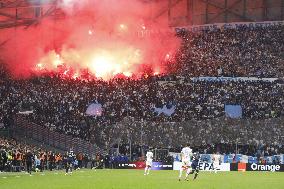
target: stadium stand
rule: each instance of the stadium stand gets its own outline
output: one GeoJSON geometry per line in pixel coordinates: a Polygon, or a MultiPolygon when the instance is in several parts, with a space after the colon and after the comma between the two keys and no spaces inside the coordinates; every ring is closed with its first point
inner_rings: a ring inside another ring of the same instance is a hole
{"type": "Polygon", "coordinates": [[[130,140],[138,147],[132,152],[142,156],[141,144],[158,148],[169,148],[178,150],[181,144],[190,141],[195,147],[199,147],[204,153],[214,152],[231,153],[235,150],[235,145],[239,143],[239,150],[242,154],[263,156],[283,153],[283,138],[284,88],[280,81],[283,76],[284,44],[284,26],[273,26],[265,29],[257,28],[248,28],[212,31],[207,31],[199,33],[183,32],[178,34],[183,40],[183,44],[176,56],[176,72],[171,76],[154,76],[137,80],[116,78],[108,81],[96,80],[63,79],[55,76],[37,76],[27,79],[11,79],[5,68],[1,66],[0,121],[6,127],[13,125],[14,116],[20,112],[33,111],[27,115],[22,115],[28,122],[42,126],[48,130],[82,139],[97,145],[103,149],[109,148],[115,143],[114,138],[121,140],[122,147],[119,151],[125,155],[131,153],[122,146],[130,140]],[[225,105],[239,105],[242,111],[240,120],[233,120],[227,117],[225,110],[225,105]],[[102,111],[99,115],[94,117],[86,115],[86,109],[93,101],[102,106],[102,111]],[[235,77],[239,76],[248,77],[245,79],[219,79],[223,76],[235,77]],[[213,77],[218,76],[214,79],[193,79],[200,76],[213,77]]]}
{"type": "Polygon", "coordinates": [[[263,28],[259,27],[255,28],[243,27],[243,28],[207,31],[200,33],[187,32],[185,31],[179,33],[179,35],[183,40],[183,45],[177,57],[179,63],[181,75],[188,77],[199,76],[246,76],[275,77],[283,77],[283,57],[284,43],[283,38],[284,26],[272,26],[268,28],[263,28]]]}

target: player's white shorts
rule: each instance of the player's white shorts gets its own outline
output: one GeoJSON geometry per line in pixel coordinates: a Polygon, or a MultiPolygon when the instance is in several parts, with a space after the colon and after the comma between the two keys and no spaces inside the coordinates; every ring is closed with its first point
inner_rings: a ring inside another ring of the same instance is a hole
{"type": "Polygon", "coordinates": [[[152,167],[152,160],[147,160],[146,162],[146,166],[148,166],[152,167]]]}
{"type": "Polygon", "coordinates": [[[182,160],[182,167],[190,167],[191,163],[189,159],[186,159],[182,160]]]}
{"type": "Polygon", "coordinates": [[[219,168],[219,162],[213,162],[213,169],[215,170],[219,168]]]}

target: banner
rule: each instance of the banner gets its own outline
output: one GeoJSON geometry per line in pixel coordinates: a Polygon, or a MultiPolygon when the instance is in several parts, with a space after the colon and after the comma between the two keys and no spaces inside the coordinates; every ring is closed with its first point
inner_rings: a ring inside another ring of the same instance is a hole
{"type": "Polygon", "coordinates": [[[194,82],[199,81],[220,81],[224,82],[229,81],[260,81],[273,82],[278,80],[278,78],[265,78],[249,77],[191,77],[193,78],[189,78],[194,82]]]}
{"type": "MultiPolygon", "coordinates": [[[[202,171],[212,171],[213,169],[213,163],[199,163],[199,169],[202,171]]],[[[222,163],[218,165],[217,166],[217,170],[220,171],[230,171],[230,164],[228,163],[222,163]]]]}
{"type": "Polygon", "coordinates": [[[86,115],[91,116],[101,116],[102,114],[102,105],[96,102],[95,103],[91,103],[88,107],[86,111],[86,115]]]}
{"type": "MultiPolygon", "coordinates": [[[[271,164],[243,163],[222,163],[216,166],[218,171],[257,171],[276,172],[284,172],[284,165],[282,164],[271,164]]],[[[161,162],[153,162],[152,166],[152,170],[180,170],[181,168],[182,162],[178,161],[176,161],[172,164],[174,165],[170,164],[161,162]]],[[[124,163],[118,164],[118,169],[144,169],[146,165],[144,161],[140,161],[142,162],[138,162],[124,163]]],[[[198,164],[200,172],[201,171],[212,171],[214,170],[213,163],[209,163],[201,162],[198,164]]]]}
{"type": "MultiPolygon", "coordinates": [[[[138,161],[138,162],[122,163],[118,164],[118,169],[143,169],[147,166],[146,165],[144,161],[138,161]]],[[[152,165],[152,170],[173,170],[173,165],[168,163],[158,162],[153,162],[152,165]]]]}
{"type": "Polygon", "coordinates": [[[230,166],[230,170],[233,171],[260,171],[277,172],[284,172],[284,165],[282,164],[266,164],[248,163],[231,163],[230,166]]]}
{"type": "Polygon", "coordinates": [[[152,168],[150,169],[155,170],[173,170],[173,165],[171,164],[160,162],[153,162],[152,164],[152,168]]]}
{"type": "MultiPolygon", "coordinates": [[[[210,163],[212,162],[213,154],[200,154],[200,161],[204,162],[208,162],[210,163]]],[[[181,153],[169,152],[169,156],[172,156],[174,159],[174,161],[181,161],[181,153]]],[[[220,155],[222,162],[224,162],[223,159],[224,161],[224,156],[222,155],[220,155]]],[[[226,163],[228,163],[227,161],[226,163]]]]}
{"type": "Polygon", "coordinates": [[[246,164],[248,163],[230,163],[230,171],[246,171],[246,164]]]}
{"type": "Polygon", "coordinates": [[[264,21],[262,22],[243,22],[223,23],[206,24],[202,25],[193,25],[185,26],[175,27],[168,29],[149,29],[141,30],[137,31],[136,35],[141,38],[155,36],[160,36],[162,35],[167,36],[168,34],[177,33],[184,31],[196,32],[209,31],[214,31],[222,29],[224,30],[229,29],[251,28],[267,28],[273,26],[280,26],[284,25],[284,21],[264,21]]]}
{"type": "Polygon", "coordinates": [[[246,164],[246,171],[263,171],[278,172],[284,172],[284,165],[282,164],[277,165],[275,164],[255,164],[257,163],[249,164],[250,163],[246,164]]]}
{"type": "Polygon", "coordinates": [[[171,152],[169,152],[169,156],[173,157],[174,161],[181,161],[181,153],[171,152]]]}
{"type": "Polygon", "coordinates": [[[242,116],[242,109],[241,105],[225,105],[225,112],[227,117],[234,118],[241,118],[242,116]]]}
{"type": "Polygon", "coordinates": [[[33,114],[33,110],[29,111],[19,111],[19,114],[26,115],[33,114]]]}
{"type": "Polygon", "coordinates": [[[175,111],[176,107],[173,105],[172,104],[169,108],[165,105],[161,108],[156,108],[155,106],[154,111],[154,113],[155,111],[158,115],[163,114],[167,116],[171,116],[175,111]]]}
{"type": "MultiPolygon", "coordinates": [[[[213,171],[213,163],[210,163],[200,162],[198,166],[199,166],[199,170],[202,171],[213,171]]],[[[217,166],[217,170],[220,171],[230,171],[230,163],[222,163],[218,165],[217,166]]],[[[179,162],[175,161],[174,163],[173,170],[180,170],[181,166],[182,166],[182,162],[179,162]]]]}
{"type": "Polygon", "coordinates": [[[137,161],[139,162],[135,162],[136,168],[137,169],[143,169],[147,166],[146,165],[145,161],[137,161]]]}
{"type": "MultiPolygon", "coordinates": [[[[257,163],[259,162],[257,157],[253,156],[249,156],[240,154],[227,154],[225,155],[220,155],[222,164],[223,163],[251,163],[249,164],[257,163]]],[[[269,164],[284,164],[284,154],[278,154],[280,155],[268,156],[263,157],[264,160],[269,164]]],[[[200,154],[200,160],[201,162],[212,163],[213,154],[200,154]]],[[[181,153],[169,152],[169,155],[173,157],[175,159],[173,160],[177,162],[181,161],[181,153]]]]}
{"type": "Polygon", "coordinates": [[[136,164],[134,163],[119,163],[117,168],[120,169],[138,169],[136,164]]]}
{"type": "Polygon", "coordinates": [[[175,31],[178,33],[182,31],[198,32],[205,31],[215,31],[221,29],[231,29],[250,28],[266,28],[272,26],[280,26],[284,25],[284,21],[265,21],[261,22],[242,22],[224,23],[219,23],[211,24],[199,25],[187,26],[175,27],[175,31]]]}

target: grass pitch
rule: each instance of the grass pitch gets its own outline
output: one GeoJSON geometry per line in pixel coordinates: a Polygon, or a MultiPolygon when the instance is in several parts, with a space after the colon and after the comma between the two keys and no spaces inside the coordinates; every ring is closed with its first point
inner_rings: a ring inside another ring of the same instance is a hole
{"type": "Polygon", "coordinates": [[[87,169],[83,170],[74,171],[72,176],[65,176],[63,171],[37,173],[33,173],[33,177],[23,173],[0,173],[0,189],[190,189],[255,189],[284,189],[284,173],[270,172],[221,172],[217,173],[201,172],[197,180],[193,181],[191,176],[190,181],[178,181],[178,171],[151,171],[150,175],[146,176],[143,175],[143,170],[92,170],[87,169]]]}

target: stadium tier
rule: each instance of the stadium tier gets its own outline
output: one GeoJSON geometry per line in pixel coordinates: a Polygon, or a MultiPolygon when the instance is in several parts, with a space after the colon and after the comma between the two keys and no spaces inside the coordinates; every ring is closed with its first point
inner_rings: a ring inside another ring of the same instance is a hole
{"type": "MultiPolygon", "coordinates": [[[[214,0],[210,1],[176,0],[159,1],[143,0],[100,0],[76,1],[72,0],[52,1],[0,1],[0,188],[18,188],[18,183],[11,185],[14,177],[26,179],[23,186],[30,182],[29,178],[35,177],[35,188],[51,178],[50,188],[73,188],[86,177],[90,180],[85,188],[92,188],[91,183],[98,184],[99,188],[130,188],[145,182],[145,188],[161,188],[164,182],[181,182],[181,188],[189,188],[181,181],[188,181],[195,188],[269,188],[284,188],[282,175],[284,171],[284,1],[277,0],[249,1],[214,0]],[[250,173],[237,174],[236,171],[245,172],[269,172],[267,179],[258,179],[266,176],[250,173]],[[58,176],[65,176],[62,181],[73,185],[54,185],[58,176]],[[212,173],[228,172],[215,177],[220,180],[215,184],[212,173]],[[111,181],[107,182],[100,175],[107,175],[111,181]],[[199,19],[203,20],[201,25],[194,25],[199,19]],[[136,177],[142,182],[137,185],[137,179],[127,180],[136,177]],[[165,170],[157,174],[156,170],[165,170]],[[201,9],[207,10],[203,15],[201,9]],[[116,185],[116,181],[124,181],[116,185]]],[[[180,187],[167,184],[173,188],[180,187]]]]}
{"type": "Polygon", "coordinates": [[[177,70],[169,75],[159,75],[134,79],[114,78],[106,81],[95,79],[86,80],[80,79],[65,79],[55,75],[33,76],[26,79],[12,79],[8,71],[3,64],[1,70],[2,79],[1,86],[1,122],[10,126],[17,112],[29,121],[45,127],[51,130],[81,138],[95,144],[103,149],[110,148],[118,139],[124,142],[131,140],[135,145],[141,143],[149,146],[163,148],[175,148],[187,141],[197,146],[223,143],[234,144],[238,141],[242,145],[254,145],[254,151],[249,153],[255,153],[257,146],[273,144],[278,145],[283,144],[283,126],[281,122],[283,115],[284,91],[281,80],[283,56],[283,26],[276,26],[265,28],[242,28],[223,30],[205,31],[196,34],[185,30],[176,34],[184,41],[175,57],[177,70]],[[230,122],[230,118],[236,118],[240,120],[230,122]],[[263,131],[263,127],[271,128],[263,131]],[[246,77],[232,77],[234,76],[248,76],[246,77]],[[141,139],[134,141],[135,137],[141,139]],[[267,78],[259,78],[263,75],[267,78]]]}

